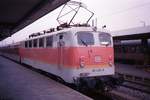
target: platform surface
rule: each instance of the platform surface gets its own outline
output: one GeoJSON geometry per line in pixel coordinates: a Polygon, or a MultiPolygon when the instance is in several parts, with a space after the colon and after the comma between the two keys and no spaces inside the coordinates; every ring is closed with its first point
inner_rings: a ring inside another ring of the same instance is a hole
{"type": "Polygon", "coordinates": [[[49,78],[31,70],[27,68],[23,67],[23,66],[5,58],[0,56],[0,100],[2,99],[3,100],[91,100],[89,97],[85,96],[74,90],[70,89],[70,88],[59,83],[49,78]]]}
{"type": "Polygon", "coordinates": [[[124,74],[133,75],[139,77],[144,77],[150,79],[150,73],[143,70],[139,68],[135,68],[137,67],[133,65],[123,64],[116,63],[115,65],[116,69],[116,72],[119,73],[124,74]]]}

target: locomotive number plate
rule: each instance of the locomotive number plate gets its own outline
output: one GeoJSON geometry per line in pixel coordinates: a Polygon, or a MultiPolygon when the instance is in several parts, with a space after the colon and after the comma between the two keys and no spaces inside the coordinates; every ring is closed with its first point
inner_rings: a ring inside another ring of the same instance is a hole
{"type": "Polygon", "coordinates": [[[101,72],[105,70],[102,68],[100,69],[93,69],[92,72],[101,72]]]}

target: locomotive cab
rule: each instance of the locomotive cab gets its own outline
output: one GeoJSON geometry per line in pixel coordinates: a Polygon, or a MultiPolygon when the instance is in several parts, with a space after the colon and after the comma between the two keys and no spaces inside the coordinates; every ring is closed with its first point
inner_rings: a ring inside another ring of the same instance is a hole
{"type": "MultiPolygon", "coordinates": [[[[77,79],[83,77],[88,77],[86,78],[104,76],[109,75],[113,75],[114,73],[114,61],[113,59],[114,55],[112,39],[111,35],[107,32],[99,31],[92,31],[94,30],[90,27],[82,27],[78,28],[76,27],[74,31],[74,29],[70,30],[70,38],[66,39],[64,39],[65,43],[69,43],[68,44],[68,45],[66,44],[64,50],[63,51],[64,61],[63,59],[63,64],[69,67],[70,71],[70,77],[69,82],[72,82],[77,79]]],[[[69,37],[69,32],[68,35],[69,37]]],[[[68,76],[67,77],[68,79],[68,76]]]]}

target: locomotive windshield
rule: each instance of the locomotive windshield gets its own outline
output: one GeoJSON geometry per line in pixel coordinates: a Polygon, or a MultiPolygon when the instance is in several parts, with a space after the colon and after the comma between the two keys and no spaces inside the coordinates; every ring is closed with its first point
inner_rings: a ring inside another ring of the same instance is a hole
{"type": "Polygon", "coordinates": [[[100,44],[105,45],[110,45],[111,43],[111,35],[107,33],[103,32],[100,32],[99,37],[100,44]]]}
{"type": "Polygon", "coordinates": [[[87,46],[88,45],[94,45],[94,38],[92,33],[90,32],[77,32],[77,36],[78,44],[87,46]]]}

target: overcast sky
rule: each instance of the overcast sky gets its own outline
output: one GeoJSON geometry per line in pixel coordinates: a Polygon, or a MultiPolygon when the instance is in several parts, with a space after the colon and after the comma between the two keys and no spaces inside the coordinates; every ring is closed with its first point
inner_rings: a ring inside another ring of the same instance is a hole
{"type": "MultiPolygon", "coordinates": [[[[126,29],[130,28],[143,26],[144,24],[149,25],[150,25],[150,12],[149,14],[150,6],[150,0],[74,0],[76,1],[80,1],[87,5],[88,9],[89,9],[95,13],[93,19],[97,18],[98,26],[100,28],[104,25],[106,25],[108,30],[113,31],[117,30],[126,29]]],[[[28,37],[29,34],[47,29],[48,29],[52,27],[56,27],[58,24],[56,20],[57,17],[61,8],[60,6],[59,8],[50,13],[38,20],[32,24],[23,29],[15,34],[9,38],[6,39],[4,43],[12,43],[13,40],[14,42],[22,40],[28,37]]]]}

